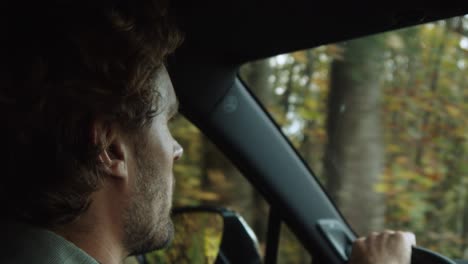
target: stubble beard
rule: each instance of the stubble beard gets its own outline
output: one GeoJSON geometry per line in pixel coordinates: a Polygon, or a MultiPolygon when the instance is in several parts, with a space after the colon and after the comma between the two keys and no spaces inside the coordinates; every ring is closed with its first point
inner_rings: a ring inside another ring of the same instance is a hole
{"type": "MultiPolygon", "coordinates": [[[[167,247],[174,235],[174,228],[170,216],[172,194],[172,190],[166,190],[167,186],[173,187],[167,181],[172,180],[160,174],[156,168],[161,166],[151,164],[150,162],[139,161],[138,165],[141,172],[137,175],[137,179],[134,188],[134,192],[124,216],[124,230],[125,234],[124,241],[124,246],[131,255],[142,254],[167,247]]],[[[156,157],[150,153],[146,153],[146,155],[136,157],[156,157]]]]}

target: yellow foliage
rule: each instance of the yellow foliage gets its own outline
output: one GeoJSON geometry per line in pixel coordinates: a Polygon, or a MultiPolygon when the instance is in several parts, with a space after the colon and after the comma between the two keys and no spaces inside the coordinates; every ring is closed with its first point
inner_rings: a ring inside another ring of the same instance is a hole
{"type": "Polygon", "coordinates": [[[461,113],[460,109],[452,105],[446,105],[445,107],[447,112],[448,112],[449,115],[455,118],[460,117],[461,113]]]}
{"type": "Polygon", "coordinates": [[[388,193],[390,189],[390,186],[388,184],[384,183],[378,183],[374,185],[374,191],[377,193],[388,193]]]}
{"type": "Polygon", "coordinates": [[[212,192],[197,190],[193,190],[191,191],[187,191],[185,194],[190,197],[198,200],[207,201],[215,201],[219,200],[219,194],[212,192]]]}
{"type": "Polygon", "coordinates": [[[408,157],[404,156],[399,156],[395,159],[396,163],[397,163],[401,165],[403,165],[408,164],[409,160],[408,161],[408,157]]]}
{"type": "Polygon", "coordinates": [[[298,62],[299,62],[303,64],[307,64],[308,62],[307,56],[306,55],[306,51],[298,51],[291,54],[291,55],[297,63],[298,62]]]}
{"type": "Polygon", "coordinates": [[[401,152],[401,149],[399,145],[395,144],[388,144],[387,147],[387,152],[390,153],[397,153],[401,152]]]}
{"type": "Polygon", "coordinates": [[[334,59],[343,60],[344,58],[343,56],[344,50],[340,45],[334,44],[332,44],[327,46],[327,53],[331,55],[334,59]]]}
{"type": "Polygon", "coordinates": [[[218,169],[211,169],[207,171],[208,180],[209,179],[211,184],[215,186],[225,186],[229,185],[229,184],[223,171],[218,169]]]}

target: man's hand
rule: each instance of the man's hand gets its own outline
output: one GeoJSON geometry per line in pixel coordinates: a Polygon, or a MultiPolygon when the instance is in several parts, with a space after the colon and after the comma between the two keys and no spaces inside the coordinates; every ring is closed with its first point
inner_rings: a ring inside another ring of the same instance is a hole
{"type": "Polygon", "coordinates": [[[352,252],[349,264],[410,264],[411,256],[411,247],[416,245],[416,239],[414,233],[395,231],[386,231],[381,233],[373,233],[367,237],[363,237],[356,240],[353,245],[352,252]]]}

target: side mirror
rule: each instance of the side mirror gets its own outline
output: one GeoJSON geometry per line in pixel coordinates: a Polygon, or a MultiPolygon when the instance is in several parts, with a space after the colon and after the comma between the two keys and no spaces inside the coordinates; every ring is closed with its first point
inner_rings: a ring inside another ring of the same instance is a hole
{"type": "Polygon", "coordinates": [[[252,230],[246,223],[242,217],[233,211],[222,208],[201,206],[197,207],[182,207],[173,209],[173,220],[175,231],[174,239],[167,249],[151,252],[141,255],[134,256],[128,259],[125,263],[153,264],[158,263],[214,263],[218,264],[231,263],[261,263],[257,238],[252,230]]]}

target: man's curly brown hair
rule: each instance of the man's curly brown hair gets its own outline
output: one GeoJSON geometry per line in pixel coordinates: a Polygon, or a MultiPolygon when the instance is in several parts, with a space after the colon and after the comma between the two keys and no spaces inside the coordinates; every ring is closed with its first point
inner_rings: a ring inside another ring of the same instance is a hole
{"type": "Polygon", "coordinates": [[[0,24],[3,28],[0,39],[0,128],[3,144],[1,157],[2,169],[0,188],[0,199],[3,203],[6,214],[17,220],[44,227],[52,227],[68,223],[86,211],[90,203],[90,195],[100,188],[102,178],[98,168],[98,156],[102,146],[93,146],[90,129],[93,120],[97,115],[106,122],[116,122],[130,134],[135,133],[145,128],[158,111],[158,90],[156,76],[165,59],[181,42],[180,34],[171,19],[167,2],[159,0],[106,1],[50,0],[25,2],[8,0],[2,3],[0,24]]]}

